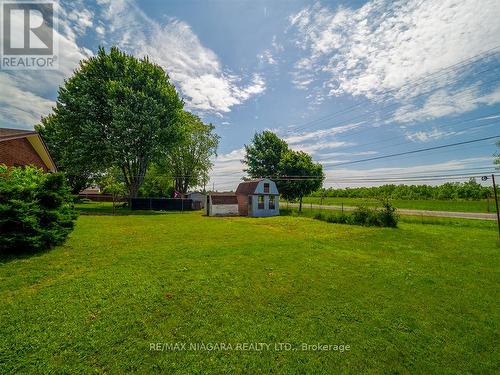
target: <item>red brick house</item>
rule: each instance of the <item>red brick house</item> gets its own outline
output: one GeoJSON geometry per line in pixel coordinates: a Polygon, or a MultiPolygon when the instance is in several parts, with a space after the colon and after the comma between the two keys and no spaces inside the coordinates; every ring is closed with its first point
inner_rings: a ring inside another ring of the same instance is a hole
{"type": "Polygon", "coordinates": [[[54,172],[57,170],[54,162],[50,155],[46,146],[40,135],[35,131],[29,131],[16,129],[0,128],[0,164],[4,164],[10,167],[15,166],[21,166],[32,165],[42,169],[47,172],[54,172]]]}

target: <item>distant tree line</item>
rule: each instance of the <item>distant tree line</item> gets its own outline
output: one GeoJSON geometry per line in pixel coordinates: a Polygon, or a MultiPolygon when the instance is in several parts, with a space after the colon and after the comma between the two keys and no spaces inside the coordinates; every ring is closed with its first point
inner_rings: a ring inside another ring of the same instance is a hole
{"type": "Polygon", "coordinates": [[[473,200],[485,199],[493,196],[492,187],[483,186],[474,179],[464,182],[448,182],[437,186],[425,185],[402,185],[388,184],[380,186],[367,187],[341,188],[333,188],[321,189],[311,194],[311,196],[320,197],[369,198],[384,198],[414,200],[425,200],[429,199],[444,200],[462,199],[473,200]]]}

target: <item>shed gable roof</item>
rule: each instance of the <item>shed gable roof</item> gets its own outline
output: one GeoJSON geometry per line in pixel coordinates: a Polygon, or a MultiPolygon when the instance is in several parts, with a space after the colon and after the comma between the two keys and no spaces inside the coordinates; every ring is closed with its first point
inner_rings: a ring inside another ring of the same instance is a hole
{"type": "Polygon", "coordinates": [[[249,195],[254,193],[258,185],[263,179],[256,179],[258,180],[253,180],[241,182],[238,186],[236,190],[236,194],[240,194],[249,195]]]}
{"type": "Polygon", "coordinates": [[[225,194],[217,194],[215,195],[211,194],[211,200],[212,204],[217,205],[229,205],[238,204],[237,198],[235,194],[233,193],[229,193],[225,194]]]}

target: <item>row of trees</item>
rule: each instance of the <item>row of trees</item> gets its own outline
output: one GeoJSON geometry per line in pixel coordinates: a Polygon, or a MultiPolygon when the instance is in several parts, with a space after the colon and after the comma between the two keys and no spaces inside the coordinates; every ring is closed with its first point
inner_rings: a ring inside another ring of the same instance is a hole
{"type": "Polygon", "coordinates": [[[208,183],[208,172],[212,166],[211,157],[215,155],[219,139],[211,124],[204,124],[197,116],[184,110],[184,103],[163,69],[146,58],[138,59],[113,47],[108,53],[101,47],[95,56],[82,61],[72,77],[67,80],[59,90],[56,105],[51,114],[43,119],[37,129],[44,138],[59,169],[65,172],[72,190],[75,194],[96,182],[115,191],[122,185],[129,197],[137,197],[146,181],[146,188],[160,190],[171,185],[180,192],[186,192],[188,188],[208,183]]]}
{"type": "Polygon", "coordinates": [[[381,198],[381,197],[394,199],[417,200],[436,199],[441,200],[464,199],[475,200],[484,199],[493,195],[492,188],[481,185],[473,179],[466,182],[445,183],[437,186],[425,185],[397,185],[391,184],[373,187],[364,187],[337,189],[334,188],[322,189],[315,192],[311,196],[322,197],[371,198],[381,198]]]}
{"type": "Polygon", "coordinates": [[[245,145],[245,156],[243,162],[247,167],[244,171],[252,178],[260,178],[267,177],[275,180],[280,193],[283,198],[289,200],[299,200],[299,211],[301,211],[302,205],[302,198],[321,188],[324,179],[324,175],[322,165],[318,163],[314,163],[310,155],[304,152],[291,150],[286,142],[270,131],[262,131],[264,132],[255,134],[250,145],[245,145]]]}

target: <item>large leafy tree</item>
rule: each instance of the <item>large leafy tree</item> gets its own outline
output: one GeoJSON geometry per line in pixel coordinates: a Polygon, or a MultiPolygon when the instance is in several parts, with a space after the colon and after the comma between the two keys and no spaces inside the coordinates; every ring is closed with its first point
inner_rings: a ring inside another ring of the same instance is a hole
{"type": "Polygon", "coordinates": [[[104,166],[102,162],[101,158],[95,158],[93,153],[86,152],[88,148],[84,140],[79,137],[72,136],[67,127],[60,124],[60,117],[50,113],[47,117],[42,118],[42,125],[37,125],[35,128],[43,137],[57,166],[58,170],[64,171],[72,194],[77,194],[81,191],[90,186],[94,181],[98,171],[102,171],[104,166]]]}
{"type": "Polygon", "coordinates": [[[197,115],[184,111],[179,114],[178,118],[179,124],[184,131],[184,138],[168,152],[160,165],[171,174],[173,180],[175,185],[175,190],[182,193],[186,193],[190,187],[203,186],[208,182],[209,178],[208,174],[213,164],[212,157],[216,156],[216,152],[219,140],[219,136],[214,133],[214,126],[211,124],[204,124],[197,115]]]}
{"type": "Polygon", "coordinates": [[[113,167],[118,168],[122,173],[129,197],[136,197],[145,175],[148,165],[154,160],[161,159],[182,137],[182,128],[176,119],[178,114],[183,109],[183,104],[168,76],[161,67],[150,62],[148,58],[138,59],[113,48],[108,53],[101,47],[96,56],[83,60],[74,75],[66,81],[59,91],[57,102],[52,115],[42,120],[42,125],[39,129],[46,140],[50,150],[55,150],[56,163],[64,170],[84,180],[86,175],[98,174],[113,167]]]}
{"type": "Polygon", "coordinates": [[[324,175],[322,165],[313,161],[310,155],[304,152],[289,150],[283,156],[279,164],[280,178],[280,193],[282,197],[288,200],[299,200],[299,211],[302,211],[302,198],[321,188],[324,179],[324,175]]]}
{"type": "Polygon", "coordinates": [[[247,166],[246,171],[251,178],[256,178],[267,177],[272,178],[279,175],[279,164],[283,156],[288,150],[288,146],[286,142],[278,137],[276,134],[270,131],[264,131],[261,133],[256,133],[254,136],[250,145],[245,145],[245,155],[243,161],[247,166]]]}

